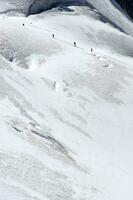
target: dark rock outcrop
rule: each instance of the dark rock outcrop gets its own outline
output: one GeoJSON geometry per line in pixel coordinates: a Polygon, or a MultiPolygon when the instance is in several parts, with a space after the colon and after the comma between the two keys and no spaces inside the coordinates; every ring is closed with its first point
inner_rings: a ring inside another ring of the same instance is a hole
{"type": "Polygon", "coordinates": [[[65,6],[63,5],[67,6],[72,5],[87,6],[89,4],[87,0],[36,0],[30,5],[27,15],[37,14],[42,12],[53,8],[59,6],[65,6]]]}
{"type": "Polygon", "coordinates": [[[116,0],[127,13],[132,19],[133,17],[133,0],[116,0]]]}

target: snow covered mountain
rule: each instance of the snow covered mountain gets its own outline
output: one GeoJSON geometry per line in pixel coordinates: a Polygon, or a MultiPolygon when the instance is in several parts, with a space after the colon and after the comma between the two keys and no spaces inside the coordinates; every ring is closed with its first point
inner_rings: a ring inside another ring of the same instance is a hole
{"type": "Polygon", "coordinates": [[[133,147],[132,143],[133,139],[133,125],[132,121],[133,117],[133,25],[131,19],[124,13],[116,2],[112,0],[89,0],[85,1],[59,0],[54,1],[10,0],[0,0],[0,121],[0,200],[91,200],[124,200],[133,198],[133,174],[132,170],[133,166],[133,160],[132,155],[133,147]],[[76,47],[72,44],[76,41],[76,47]]]}

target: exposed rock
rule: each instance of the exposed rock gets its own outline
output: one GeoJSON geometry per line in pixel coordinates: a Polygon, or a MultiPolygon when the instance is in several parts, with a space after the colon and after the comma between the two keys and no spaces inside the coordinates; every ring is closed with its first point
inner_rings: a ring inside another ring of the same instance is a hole
{"type": "Polygon", "coordinates": [[[133,18],[133,1],[131,0],[116,0],[121,6],[128,14],[129,16],[133,18]]]}

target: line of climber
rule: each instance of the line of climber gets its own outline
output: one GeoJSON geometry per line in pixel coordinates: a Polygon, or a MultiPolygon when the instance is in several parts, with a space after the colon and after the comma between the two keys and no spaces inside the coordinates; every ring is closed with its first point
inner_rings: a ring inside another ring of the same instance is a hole
{"type": "MultiPolygon", "coordinates": [[[[74,41],[73,43],[74,47],[77,47],[77,43],[74,41]]],[[[55,34],[52,34],[52,38],[55,38],[55,34]]],[[[91,52],[92,54],[93,50],[91,47],[91,52]]]]}
{"type": "MultiPolygon", "coordinates": [[[[77,47],[77,44],[74,40],[73,45],[75,47],[77,47]]],[[[52,34],[52,38],[54,39],[55,38],[55,34],[52,34]]],[[[91,47],[91,52],[92,54],[93,50],[91,47]]],[[[22,25],[23,26],[25,26],[24,22],[22,25]]],[[[31,22],[30,24],[32,24],[31,22]]]]}

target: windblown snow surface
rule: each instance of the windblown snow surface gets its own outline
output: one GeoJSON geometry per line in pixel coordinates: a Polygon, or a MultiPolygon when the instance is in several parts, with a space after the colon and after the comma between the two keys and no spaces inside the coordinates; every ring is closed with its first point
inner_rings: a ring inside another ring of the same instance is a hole
{"type": "MultiPolygon", "coordinates": [[[[115,1],[103,0],[87,0],[88,4],[77,4],[73,1],[56,1],[56,7],[36,15],[26,15],[33,2],[24,0],[0,0],[0,104],[0,200],[126,200],[133,200],[133,158],[132,154],[133,150],[133,25],[131,20],[120,10],[115,1]],[[72,46],[74,41],[77,43],[77,47],[72,46]],[[92,47],[94,52],[89,52],[92,47]],[[55,34],[55,38],[52,38],[52,34],[55,34]]],[[[35,12],[41,12],[40,9],[35,12]]],[[[44,8],[45,0],[43,4],[44,8]]]]}

